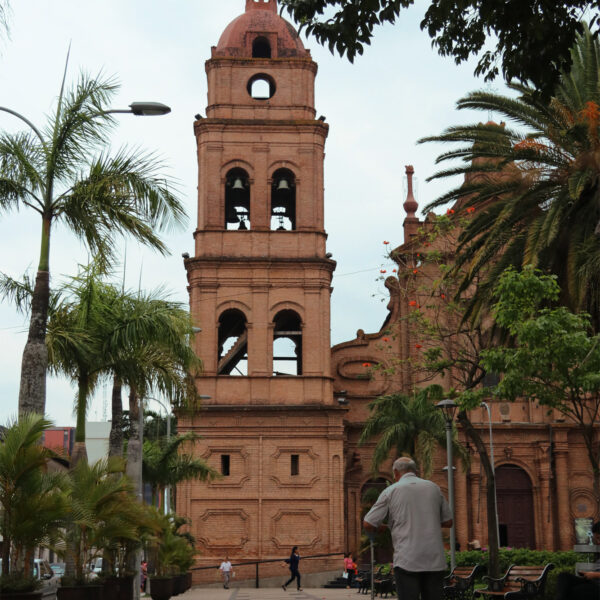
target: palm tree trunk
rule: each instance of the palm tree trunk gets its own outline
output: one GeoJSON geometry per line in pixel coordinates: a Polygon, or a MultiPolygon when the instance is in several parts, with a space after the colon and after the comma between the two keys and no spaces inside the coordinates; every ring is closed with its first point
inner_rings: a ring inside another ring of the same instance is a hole
{"type": "Polygon", "coordinates": [[[500,566],[499,561],[499,542],[497,534],[496,504],[495,487],[495,479],[491,464],[486,447],[478,431],[474,428],[465,411],[460,411],[458,415],[458,420],[461,424],[468,438],[472,440],[480,457],[480,461],[483,466],[486,478],[486,498],[489,560],[488,569],[488,575],[495,578],[500,576],[499,570],[500,566]]]}
{"type": "MultiPolygon", "coordinates": [[[[130,425],[131,431],[127,449],[127,459],[126,472],[132,481],[133,485],[133,491],[139,502],[143,502],[142,463],[143,431],[143,411],[142,404],[134,389],[130,389],[129,406],[130,425]]],[[[142,556],[141,548],[132,553],[128,568],[135,573],[133,587],[133,600],[139,600],[140,594],[140,567],[142,556]]]]}
{"type": "Polygon", "coordinates": [[[87,453],[85,441],[86,439],[86,421],[87,409],[88,389],[89,379],[87,373],[80,373],[78,380],[78,393],[76,410],[77,416],[75,437],[75,441],[71,458],[71,468],[75,466],[79,460],[83,459],[87,460],[87,453]]]}
{"type": "Polygon", "coordinates": [[[9,523],[10,519],[8,514],[5,512],[3,516],[3,528],[6,533],[5,533],[2,544],[2,576],[7,576],[9,573],[9,566],[10,554],[11,540],[9,532],[9,523]]]}
{"type": "Polygon", "coordinates": [[[122,401],[122,384],[120,379],[116,375],[113,380],[112,397],[112,415],[111,428],[109,440],[109,457],[116,456],[123,457],[123,442],[122,419],[123,412],[122,401]]]}
{"type": "Polygon", "coordinates": [[[35,413],[43,415],[45,411],[46,393],[46,374],[48,362],[48,355],[45,341],[50,290],[49,285],[49,270],[38,270],[32,297],[31,310],[28,338],[23,350],[19,394],[19,416],[29,413],[35,413]]]}

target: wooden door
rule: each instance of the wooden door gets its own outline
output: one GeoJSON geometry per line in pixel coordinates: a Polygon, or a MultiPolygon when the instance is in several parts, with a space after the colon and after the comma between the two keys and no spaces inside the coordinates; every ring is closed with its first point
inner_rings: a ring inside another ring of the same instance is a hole
{"type": "Polygon", "coordinates": [[[501,544],[511,547],[535,548],[533,496],[531,480],[525,471],[516,465],[504,465],[496,468],[496,480],[498,511],[498,515],[501,532],[501,544]]]}

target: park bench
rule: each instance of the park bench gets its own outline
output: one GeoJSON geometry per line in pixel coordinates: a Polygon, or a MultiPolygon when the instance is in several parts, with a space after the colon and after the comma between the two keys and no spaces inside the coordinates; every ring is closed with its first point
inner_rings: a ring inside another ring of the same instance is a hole
{"type": "Polygon", "coordinates": [[[475,577],[483,568],[477,563],[475,566],[465,566],[455,567],[449,575],[444,578],[444,600],[471,600],[473,596],[475,577]]]}
{"type": "Polygon", "coordinates": [[[544,566],[523,566],[511,565],[508,569],[504,576],[498,579],[485,576],[483,578],[484,582],[487,582],[487,588],[474,591],[474,598],[483,597],[488,599],[497,598],[504,598],[505,600],[516,599],[522,600],[531,598],[542,597],[544,592],[545,585],[548,573],[554,568],[554,564],[550,563],[544,566]]]}
{"type": "Polygon", "coordinates": [[[395,595],[395,584],[393,575],[391,572],[387,575],[382,575],[374,577],[374,583],[375,595],[379,595],[382,599],[385,593],[385,599],[390,594],[395,595]]]}
{"type": "MultiPolygon", "coordinates": [[[[358,593],[366,594],[369,589],[370,591],[371,583],[371,570],[359,570],[358,574],[354,578],[355,583],[358,587],[358,593]]],[[[374,580],[381,579],[382,575],[381,571],[383,567],[381,567],[374,573],[374,580]]]]}

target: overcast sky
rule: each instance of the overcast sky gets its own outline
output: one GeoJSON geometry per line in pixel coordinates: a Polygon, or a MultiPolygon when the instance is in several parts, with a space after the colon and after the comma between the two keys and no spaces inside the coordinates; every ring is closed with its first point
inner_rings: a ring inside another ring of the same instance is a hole
{"type": "MultiPolygon", "coordinates": [[[[333,280],[331,344],[353,339],[358,328],[377,332],[386,315],[384,289],[377,279],[382,264],[389,264],[384,250],[402,243],[404,165],[414,164],[417,181],[417,200],[421,207],[441,194],[450,184],[424,182],[435,170],[434,162],[441,149],[434,145],[416,145],[418,139],[460,122],[487,120],[487,115],[455,111],[455,101],[469,91],[485,87],[483,81],[473,78],[473,65],[456,66],[451,58],[439,58],[419,24],[425,1],[402,13],[399,24],[378,29],[374,44],[353,65],[310,40],[304,40],[319,68],[316,84],[316,111],[326,116],[330,127],[326,148],[325,181],[325,207],[328,248],[338,265],[333,280]]],[[[156,150],[170,167],[169,173],[178,179],[190,223],[182,230],[164,236],[172,254],[167,258],[141,249],[130,240],[127,244],[127,282],[133,289],[166,286],[174,298],[187,302],[186,281],[181,252],[193,253],[192,235],[196,220],[196,154],[193,124],[194,114],[206,112],[206,81],[204,64],[227,24],[244,11],[245,0],[12,0],[11,38],[2,44],[0,58],[0,105],[17,110],[41,127],[58,94],[67,50],[71,42],[69,81],[75,81],[79,72],[114,74],[122,84],[113,107],[125,108],[133,101],[160,101],[172,107],[172,114],[155,119],[121,115],[113,140],[114,148],[126,145],[156,150]]],[[[40,226],[38,215],[25,211],[0,217],[1,271],[18,278],[28,269],[33,275],[38,262],[40,226]]],[[[27,322],[5,303],[0,305],[0,424],[16,414],[21,356],[27,322]]],[[[54,230],[51,251],[51,273],[54,282],[75,273],[78,263],[87,263],[86,250],[64,230],[54,230]]],[[[59,425],[73,424],[74,389],[67,380],[51,379],[48,383],[47,414],[59,425]]],[[[99,391],[90,408],[89,420],[103,420],[106,406],[110,416],[110,388],[99,391]]],[[[0,111],[0,130],[21,130],[20,121],[0,111]]]]}

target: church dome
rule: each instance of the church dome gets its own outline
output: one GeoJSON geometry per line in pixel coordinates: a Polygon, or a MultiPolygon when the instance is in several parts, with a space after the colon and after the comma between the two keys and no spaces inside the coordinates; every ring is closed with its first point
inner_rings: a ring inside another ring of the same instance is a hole
{"type": "Polygon", "coordinates": [[[223,32],[213,53],[213,57],[258,58],[301,58],[310,56],[293,26],[277,14],[277,0],[246,0],[246,11],[230,23],[223,32]]]}

